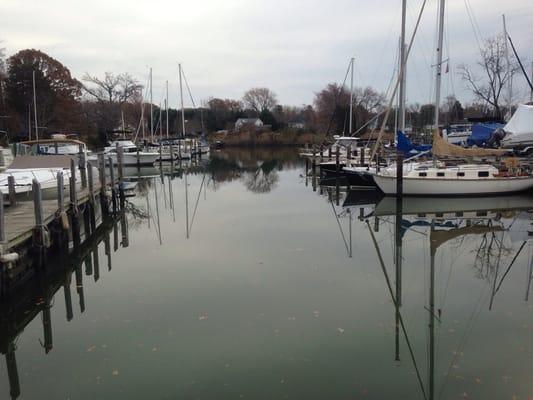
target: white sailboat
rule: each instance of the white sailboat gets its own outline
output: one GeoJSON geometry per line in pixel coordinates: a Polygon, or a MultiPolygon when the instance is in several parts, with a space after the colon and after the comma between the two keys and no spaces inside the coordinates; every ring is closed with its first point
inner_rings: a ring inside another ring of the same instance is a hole
{"type": "MultiPolygon", "coordinates": [[[[520,168],[516,161],[512,159],[498,166],[483,164],[461,164],[450,166],[434,165],[430,167],[423,165],[417,165],[403,174],[403,195],[414,196],[448,196],[501,194],[519,192],[533,188],[533,177],[525,170],[520,168]]],[[[465,149],[451,144],[441,137],[438,130],[441,80],[443,54],[442,53],[444,22],[445,0],[440,0],[439,7],[439,12],[436,84],[435,111],[435,127],[432,151],[434,156],[500,156],[505,154],[505,150],[481,149],[465,149]]],[[[397,195],[397,169],[385,169],[374,174],[374,180],[378,187],[387,195],[397,195]]]]}

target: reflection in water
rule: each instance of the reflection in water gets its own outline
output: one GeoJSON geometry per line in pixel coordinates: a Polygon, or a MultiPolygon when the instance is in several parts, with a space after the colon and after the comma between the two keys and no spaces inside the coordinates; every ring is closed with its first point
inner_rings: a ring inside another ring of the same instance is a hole
{"type": "Polygon", "coordinates": [[[532,275],[531,196],[467,199],[451,199],[383,198],[375,191],[358,192],[322,186],[293,152],[245,150],[217,152],[200,163],[163,164],[161,171],[134,171],[128,176],[137,182],[136,197],[126,200],[127,217],[99,230],[80,220],[81,240],[58,260],[53,261],[0,307],[1,349],[7,367],[0,367],[0,378],[9,384],[12,397],[33,398],[222,398],[389,399],[528,398],[531,394],[531,306],[528,302],[532,275]],[[112,252],[128,244],[128,251],[112,252]],[[110,275],[112,254],[115,270],[110,275]],[[42,347],[32,348],[39,338],[42,347]]]}
{"type": "MultiPolygon", "coordinates": [[[[458,348],[462,351],[455,351],[446,371],[438,393],[436,392],[436,344],[438,327],[447,320],[443,319],[444,309],[436,306],[436,258],[439,249],[449,243],[453,254],[459,254],[462,247],[471,249],[474,277],[486,281],[489,292],[487,305],[486,297],[475,305],[472,314],[478,316],[484,304],[491,312],[496,297],[510,271],[525,247],[533,238],[529,233],[533,197],[529,195],[519,195],[503,197],[461,198],[424,198],[406,197],[402,199],[381,196],[374,190],[353,190],[346,193],[342,212],[334,214],[340,227],[339,217],[348,217],[351,231],[352,213],[359,209],[360,220],[365,222],[372,239],[395,312],[395,362],[400,361],[400,326],[418,382],[423,399],[443,398],[454,368],[466,344],[473,325],[469,326],[458,348]],[[427,303],[425,307],[428,316],[427,379],[423,380],[419,365],[419,358],[415,354],[402,314],[402,265],[406,261],[402,252],[404,237],[411,231],[422,240],[429,242],[429,266],[427,303]],[[375,236],[381,223],[389,223],[394,216],[394,234],[391,238],[394,244],[395,292],[382,253],[381,247],[375,236]],[[467,239],[472,236],[477,238],[474,245],[467,239]],[[375,220],[374,230],[369,222],[372,216],[375,220]],[[521,243],[517,250],[516,242],[521,243]]],[[[528,302],[532,276],[533,256],[529,253],[525,300],[528,302]]],[[[332,196],[333,190],[328,189],[329,201],[332,207],[334,203],[332,196]]],[[[337,204],[340,195],[337,191],[337,204]]],[[[341,229],[343,242],[345,237],[341,229]]]]}
{"type": "MultiPolygon", "coordinates": [[[[72,284],[72,275],[74,274],[80,314],[84,314],[86,307],[82,266],[85,265],[85,276],[93,276],[95,283],[100,279],[100,272],[99,247],[104,241],[104,250],[109,272],[111,268],[110,231],[118,232],[119,225],[122,237],[122,247],[129,247],[128,226],[125,213],[115,219],[111,218],[103,222],[97,227],[88,223],[85,217],[83,240],[75,241],[72,249],[61,252],[53,259],[48,260],[45,268],[37,268],[34,276],[12,288],[0,303],[0,351],[5,357],[11,400],[19,397],[21,393],[19,374],[16,360],[17,340],[24,330],[37,316],[41,315],[43,338],[40,342],[46,355],[53,349],[53,325],[51,315],[51,311],[55,294],[63,287],[66,320],[70,322],[74,317],[74,311],[71,288],[72,284]]],[[[87,208],[83,215],[90,215],[87,208]]]]}

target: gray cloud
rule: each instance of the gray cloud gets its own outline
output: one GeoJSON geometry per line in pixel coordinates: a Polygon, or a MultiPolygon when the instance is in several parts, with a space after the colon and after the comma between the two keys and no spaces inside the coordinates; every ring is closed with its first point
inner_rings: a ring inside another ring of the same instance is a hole
{"type": "MultiPolygon", "coordinates": [[[[29,1],[3,0],[0,10],[1,37],[9,55],[22,48],[39,48],[64,63],[79,78],[85,72],[101,75],[104,71],[129,72],[143,82],[147,79],[149,66],[154,70],[154,102],[164,97],[164,81],[170,80],[171,104],[177,105],[177,62],[182,62],[197,102],[210,96],[239,98],[247,88],[266,85],[276,92],[282,104],[312,103],[314,94],[330,82],[342,80],[350,57],[356,56],[356,84],[385,90],[388,86],[395,64],[400,22],[400,0],[351,1],[285,0],[260,1],[256,0],[206,0],[193,2],[156,0],[135,2],[122,0],[67,1],[63,0],[29,1]]],[[[476,41],[464,3],[470,4],[482,35],[489,36],[502,32],[501,14],[506,12],[509,29],[524,59],[533,60],[530,45],[533,41],[533,5],[531,0],[449,0],[446,21],[448,55],[452,72],[444,78],[444,95],[455,93],[460,98],[469,100],[462,83],[453,72],[458,63],[474,63],[478,53],[476,41]]],[[[408,99],[412,102],[426,102],[431,99],[433,54],[436,20],[436,0],[430,0],[409,62],[408,77],[408,99]]],[[[422,0],[409,1],[408,24],[411,32],[422,0]]],[[[526,97],[525,86],[519,76],[517,85],[526,97]]]]}

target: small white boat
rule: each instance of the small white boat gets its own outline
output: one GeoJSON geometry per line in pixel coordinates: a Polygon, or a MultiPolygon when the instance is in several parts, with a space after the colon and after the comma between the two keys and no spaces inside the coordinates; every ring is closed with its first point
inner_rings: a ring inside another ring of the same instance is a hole
{"type": "Polygon", "coordinates": [[[472,124],[454,124],[450,125],[448,129],[443,130],[443,135],[449,143],[462,146],[466,145],[468,139],[472,133],[472,124]]]}
{"type": "MultiPolygon", "coordinates": [[[[490,195],[521,192],[533,188],[533,176],[529,175],[503,173],[497,168],[488,164],[464,164],[456,166],[440,167],[428,167],[424,165],[418,165],[406,171],[404,167],[403,186],[403,194],[410,196],[451,196],[474,195],[490,195]]],[[[385,169],[373,175],[376,185],[387,195],[395,195],[397,182],[396,175],[396,169],[385,169]]]]}
{"type": "MultiPolygon", "coordinates": [[[[0,174],[0,192],[6,199],[9,192],[8,181],[10,176],[14,177],[15,191],[18,200],[32,200],[32,185],[34,178],[40,184],[42,192],[43,199],[52,199],[57,197],[57,175],[59,171],[63,174],[64,184],[64,189],[69,188],[69,179],[71,176],[70,166],[72,157],[64,155],[34,156],[27,155],[16,157],[11,167],[0,174]]],[[[81,183],[78,167],[75,171],[77,182],[81,183]]],[[[96,176],[97,172],[95,169],[92,174],[96,176]]]]}
{"type": "Polygon", "coordinates": [[[104,148],[104,154],[112,158],[115,164],[117,161],[117,146],[123,149],[123,165],[135,165],[139,166],[146,165],[153,165],[155,161],[159,158],[159,153],[152,151],[142,151],[130,140],[126,139],[122,139],[111,142],[110,145],[104,148]]]}

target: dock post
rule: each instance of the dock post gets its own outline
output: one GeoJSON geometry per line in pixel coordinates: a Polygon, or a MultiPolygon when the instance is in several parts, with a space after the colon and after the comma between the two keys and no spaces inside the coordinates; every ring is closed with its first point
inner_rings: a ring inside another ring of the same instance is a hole
{"type": "Polygon", "coordinates": [[[71,175],[69,181],[69,190],[71,206],[73,210],[73,214],[77,214],[77,198],[76,177],[76,171],[75,162],[72,158],[71,161],[71,175]]]}
{"type": "Polygon", "coordinates": [[[89,199],[90,207],[89,211],[90,215],[90,219],[91,231],[94,232],[96,228],[95,205],[94,185],[93,174],[93,169],[92,165],[89,161],[87,164],[88,183],[89,193],[89,199]]]}
{"type": "Polygon", "coordinates": [[[365,147],[361,147],[360,150],[360,166],[364,166],[365,156],[365,147]]]}
{"type": "Polygon", "coordinates": [[[5,230],[5,217],[4,204],[3,195],[0,194],[0,243],[4,243],[6,239],[5,230]]]}
{"type": "Polygon", "coordinates": [[[104,154],[98,154],[99,166],[99,170],[100,192],[100,201],[102,213],[103,216],[106,217],[108,216],[109,209],[108,209],[106,184],[105,165],[105,158],[104,154]]]}
{"type": "Polygon", "coordinates": [[[312,167],[312,171],[313,175],[315,174],[316,170],[316,148],[317,147],[313,146],[313,150],[312,167]]]}
{"type": "Polygon", "coordinates": [[[339,146],[337,146],[336,153],[335,152],[336,162],[336,168],[337,178],[340,171],[340,153],[339,146]]]}
{"type": "Polygon", "coordinates": [[[15,183],[15,178],[11,175],[9,176],[8,177],[8,185],[9,201],[11,206],[16,206],[17,204],[16,196],[15,183]]]}
{"type": "Polygon", "coordinates": [[[403,195],[403,155],[399,152],[398,154],[397,152],[396,173],[396,195],[398,199],[401,199],[403,195]]]}
{"type": "Polygon", "coordinates": [[[10,395],[12,399],[17,399],[20,395],[20,384],[18,370],[16,361],[15,350],[16,348],[14,342],[9,342],[7,351],[5,355],[9,385],[10,387],[10,395]]]}
{"type": "Polygon", "coordinates": [[[83,148],[81,144],[80,143],[79,162],[79,167],[81,179],[82,188],[86,188],[87,187],[86,162],[86,154],[87,153],[83,152],[83,148]]]}
{"type": "Polygon", "coordinates": [[[332,157],[332,148],[331,144],[328,148],[328,159],[331,159],[332,157]]]}
{"type": "Polygon", "coordinates": [[[63,172],[58,170],[57,175],[57,189],[58,209],[61,215],[64,211],[64,181],[63,172]]]}
{"type": "Polygon", "coordinates": [[[320,147],[320,153],[319,151],[320,155],[320,160],[322,163],[323,159],[323,144],[321,144],[320,147]]]}
{"type": "Polygon", "coordinates": [[[351,145],[348,145],[347,148],[347,166],[350,166],[351,162],[352,155],[351,152],[352,148],[351,150],[351,145]]]}
{"type": "MultiPolygon", "coordinates": [[[[125,198],[124,194],[123,175],[123,161],[124,163],[123,149],[121,146],[118,150],[117,154],[118,172],[119,195],[120,203],[120,209],[123,210],[124,208],[125,198]]],[[[160,149],[162,148],[160,145],[160,149]]]]}
{"type": "Polygon", "coordinates": [[[116,214],[117,212],[117,207],[116,190],[115,181],[114,170],[113,159],[109,156],[108,163],[109,161],[110,180],[112,201],[113,213],[116,214]]]}
{"type": "Polygon", "coordinates": [[[34,214],[35,220],[34,237],[36,242],[42,247],[45,245],[44,240],[44,231],[43,227],[44,223],[43,216],[42,197],[41,186],[39,182],[35,179],[33,179],[32,184],[32,189],[34,205],[34,214]]]}
{"type": "Polygon", "coordinates": [[[138,146],[136,149],[136,154],[137,168],[140,168],[140,151],[138,146]]]}

